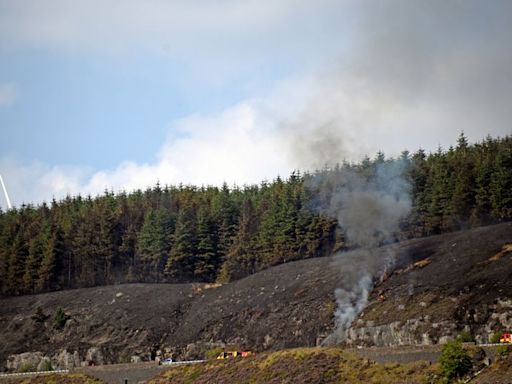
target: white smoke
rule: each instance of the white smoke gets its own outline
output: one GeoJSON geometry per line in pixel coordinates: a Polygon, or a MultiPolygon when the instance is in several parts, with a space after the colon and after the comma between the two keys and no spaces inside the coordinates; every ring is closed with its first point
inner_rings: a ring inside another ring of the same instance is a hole
{"type": "Polygon", "coordinates": [[[349,327],[356,316],[363,310],[367,303],[370,289],[372,282],[372,277],[368,274],[364,274],[355,285],[351,289],[337,288],[335,291],[336,302],[338,307],[335,313],[335,325],[337,329],[345,330],[349,327]]]}
{"type": "Polygon", "coordinates": [[[333,171],[331,175],[317,175],[310,180],[310,185],[321,198],[315,202],[320,212],[336,217],[345,236],[346,244],[357,249],[346,253],[340,253],[335,262],[336,267],[341,269],[343,278],[335,292],[337,307],[335,314],[335,332],[323,342],[329,344],[343,342],[346,331],[356,317],[365,307],[375,280],[381,279],[383,275],[395,265],[394,247],[376,250],[378,246],[394,241],[400,229],[400,222],[407,217],[411,208],[410,187],[405,177],[406,165],[403,161],[392,161],[382,163],[365,170],[348,167],[333,171]],[[328,187],[330,191],[323,190],[328,187]]]}

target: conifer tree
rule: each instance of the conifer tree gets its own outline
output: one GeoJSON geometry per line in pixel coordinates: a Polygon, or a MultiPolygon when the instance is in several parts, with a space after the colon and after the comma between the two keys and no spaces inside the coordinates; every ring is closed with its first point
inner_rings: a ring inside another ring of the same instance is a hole
{"type": "Polygon", "coordinates": [[[256,214],[251,200],[248,199],[243,202],[240,221],[237,233],[230,251],[226,257],[219,274],[218,279],[219,282],[227,282],[241,278],[253,273],[257,270],[259,262],[257,255],[255,243],[255,236],[257,232],[257,227],[256,214]]]}
{"type": "Polygon", "coordinates": [[[42,243],[43,244],[42,257],[41,263],[38,272],[38,278],[36,282],[36,287],[37,291],[47,291],[56,288],[56,276],[58,272],[58,260],[62,255],[62,246],[63,244],[61,231],[55,227],[52,234],[52,231],[45,232],[42,243]]]}
{"type": "Polygon", "coordinates": [[[207,207],[203,207],[199,209],[197,223],[197,248],[196,261],[194,267],[194,277],[201,281],[213,281],[215,278],[217,270],[219,266],[219,257],[217,249],[218,243],[218,237],[216,225],[207,207]]]}
{"type": "Polygon", "coordinates": [[[179,214],[176,223],[176,227],[174,235],[174,242],[169,257],[165,266],[165,273],[172,281],[179,282],[189,281],[194,275],[196,261],[197,247],[197,241],[195,227],[195,219],[192,207],[186,205],[179,214]]]}
{"type": "Polygon", "coordinates": [[[166,265],[172,243],[172,237],[174,230],[174,219],[167,211],[160,209],[150,209],[146,215],[140,232],[137,241],[137,251],[136,256],[142,267],[143,281],[160,281],[163,275],[164,267],[166,265]]]}

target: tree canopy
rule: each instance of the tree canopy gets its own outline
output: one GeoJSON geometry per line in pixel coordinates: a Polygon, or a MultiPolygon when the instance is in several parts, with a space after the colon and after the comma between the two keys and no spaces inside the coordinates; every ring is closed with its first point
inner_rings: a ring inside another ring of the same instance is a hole
{"type": "Polygon", "coordinates": [[[374,159],[366,158],[359,164],[346,163],[310,173],[293,172],[287,179],[278,178],[250,186],[155,186],[144,191],[114,193],[107,191],[95,198],[76,196],[35,206],[28,204],[0,213],[0,294],[14,295],[80,287],[128,282],[201,282],[228,281],[240,278],[270,266],[294,260],[328,255],[345,247],[343,230],[336,219],[315,209],[316,202],[335,193],[335,180],[348,169],[369,177],[379,164],[398,162],[404,163],[403,176],[409,183],[412,205],[411,215],[402,223],[398,238],[418,237],[512,219],[512,136],[494,139],[490,137],[476,144],[469,144],[462,133],[456,146],[428,154],[421,150],[411,154],[405,150],[398,159],[387,158],[380,151],[374,159]]]}

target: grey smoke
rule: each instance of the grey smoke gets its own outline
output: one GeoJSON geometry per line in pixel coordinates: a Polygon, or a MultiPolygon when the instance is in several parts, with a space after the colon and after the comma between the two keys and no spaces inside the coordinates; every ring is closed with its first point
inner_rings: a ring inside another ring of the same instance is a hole
{"type": "Polygon", "coordinates": [[[318,88],[311,96],[295,122],[286,123],[284,145],[289,152],[291,161],[295,167],[313,169],[344,160],[358,160],[362,154],[371,154],[382,148],[387,154],[398,155],[404,148],[414,152],[420,147],[434,151],[440,143],[445,148],[454,143],[462,128],[471,142],[480,140],[489,134],[503,136],[510,133],[509,112],[512,108],[512,50],[508,48],[512,34],[512,2],[507,0],[494,0],[490,2],[475,0],[391,0],[380,2],[369,0],[340,2],[345,14],[351,15],[352,27],[346,51],[316,78],[318,88]]]}
{"type": "Polygon", "coordinates": [[[339,207],[337,217],[340,224],[344,229],[348,242],[357,246],[367,248],[376,246],[392,239],[393,234],[398,233],[400,221],[409,213],[411,208],[410,189],[409,184],[404,177],[405,163],[400,161],[379,164],[373,174],[368,178],[356,172],[347,170],[340,175],[340,188],[334,196],[335,202],[339,207]]]}
{"type": "Polygon", "coordinates": [[[349,327],[356,316],[363,310],[367,303],[369,293],[372,283],[372,276],[365,272],[355,285],[348,289],[340,288],[336,289],[335,292],[337,307],[335,314],[336,323],[335,324],[337,330],[339,330],[338,334],[343,334],[343,331],[349,327]]]}
{"type": "Polygon", "coordinates": [[[353,166],[346,166],[328,173],[319,173],[308,180],[308,187],[316,193],[317,198],[314,202],[316,209],[325,214],[336,217],[345,236],[346,244],[356,249],[352,251],[338,254],[333,264],[341,270],[343,276],[339,287],[335,292],[337,307],[335,314],[335,332],[326,339],[326,343],[337,343],[343,341],[346,331],[356,317],[366,306],[369,294],[375,281],[381,278],[385,272],[393,268],[395,261],[394,246],[389,246],[384,249],[376,250],[378,246],[394,241],[400,230],[400,225],[410,212],[411,208],[410,186],[405,176],[407,162],[395,160],[381,163],[373,168],[365,171],[353,166]]]}
{"type": "MultiPolygon", "coordinates": [[[[295,121],[283,125],[284,147],[295,167],[314,169],[346,160],[355,161],[364,153],[373,153],[380,148],[394,155],[405,149],[414,151],[421,147],[432,151],[439,145],[446,146],[453,144],[462,128],[471,141],[480,140],[487,135],[505,135],[510,133],[509,112],[512,108],[512,50],[508,49],[512,32],[512,2],[507,0],[484,2],[477,0],[391,0],[384,2],[357,0],[344,3],[353,17],[352,35],[346,50],[330,69],[318,77],[318,88],[295,121]]],[[[355,167],[344,167],[341,172],[315,174],[309,181],[309,185],[316,193],[315,209],[338,219],[347,244],[358,250],[337,255],[336,264],[342,271],[343,277],[335,294],[338,307],[336,314],[336,332],[328,340],[340,341],[352,321],[366,304],[372,283],[394,264],[393,247],[388,247],[384,257],[373,248],[394,241],[402,219],[408,215],[411,205],[408,182],[402,177],[404,164],[392,162],[378,166],[370,175],[363,176],[355,167]]]]}

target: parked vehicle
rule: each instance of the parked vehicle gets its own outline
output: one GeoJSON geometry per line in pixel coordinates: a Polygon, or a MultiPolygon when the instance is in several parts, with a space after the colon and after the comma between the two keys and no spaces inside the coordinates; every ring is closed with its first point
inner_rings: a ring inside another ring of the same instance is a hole
{"type": "Polygon", "coordinates": [[[253,353],[249,351],[226,351],[228,352],[223,352],[218,355],[217,358],[218,359],[225,359],[241,357],[247,357],[251,355],[253,353]]]}
{"type": "Polygon", "coordinates": [[[512,343],[512,333],[503,333],[501,337],[500,338],[500,343],[512,343]]]}

